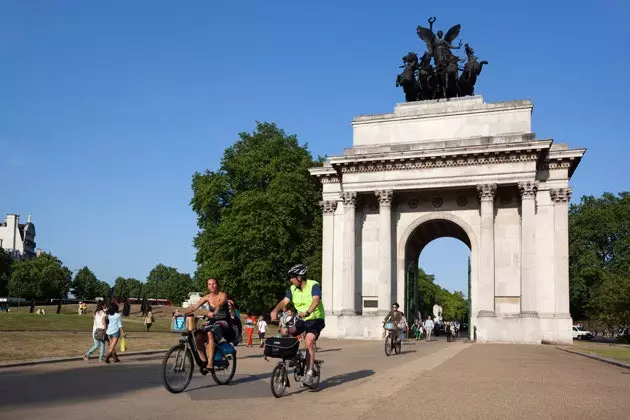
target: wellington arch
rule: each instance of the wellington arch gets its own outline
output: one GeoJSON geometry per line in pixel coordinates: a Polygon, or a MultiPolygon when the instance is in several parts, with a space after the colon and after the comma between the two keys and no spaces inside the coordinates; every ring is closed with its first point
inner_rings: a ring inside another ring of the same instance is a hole
{"type": "Polygon", "coordinates": [[[395,300],[411,309],[414,299],[405,285],[416,276],[418,255],[431,240],[441,237],[454,237],[465,243],[471,250],[471,328],[479,342],[546,343],[570,343],[572,320],[569,311],[568,249],[568,204],[571,194],[569,182],[585,151],[546,139],[537,139],[531,128],[533,105],[529,99],[487,104],[481,96],[396,104],[393,113],[355,117],[353,121],[353,144],[340,156],[329,157],[322,167],[312,168],[310,173],[322,182],[323,231],[322,290],[327,324],[321,335],[332,338],[381,339],[383,318],[395,300]]]}

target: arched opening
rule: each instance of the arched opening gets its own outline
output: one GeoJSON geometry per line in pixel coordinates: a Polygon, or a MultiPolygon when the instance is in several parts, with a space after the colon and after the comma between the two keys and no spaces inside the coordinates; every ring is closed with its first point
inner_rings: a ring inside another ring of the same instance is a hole
{"type": "MultiPolygon", "coordinates": [[[[472,298],[475,294],[477,277],[476,272],[477,245],[474,233],[466,222],[451,214],[443,213],[435,213],[422,216],[409,226],[403,234],[398,247],[398,288],[397,293],[398,299],[404,301],[404,309],[409,318],[415,320],[421,314],[424,319],[428,314],[433,318],[433,304],[438,303],[443,307],[445,302],[427,302],[435,299],[435,295],[427,298],[427,287],[419,287],[419,260],[426,248],[430,254],[436,245],[441,248],[444,242],[451,244],[445,248],[446,254],[441,255],[441,265],[453,263],[454,253],[449,254],[449,249],[458,249],[457,253],[463,260],[458,262],[464,269],[458,272],[463,278],[450,283],[450,287],[444,285],[439,278],[436,282],[437,289],[430,289],[443,298],[447,297],[442,289],[454,292],[457,288],[465,296],[458,299],[465,299],[466,309],[464,317],[462,306],[455,310],[449,305],[448,317],[457,317],[461,319],[446,319],[457,321],[469,327],[467,331],[472,330],[474,309],[475,305],[472,298]],[[440,241],[439,238],[453,238],[445,241],[440,241]],[[465,251],[469,250],[469,259],[465,251]],[[458,246],[453,239],[463,246],[458,246]],[[454,283],[458,286],[465,287],[454,287],[454,283]]],[[[452,305],[458,298],[451,296],[448,303],[452,305]]],[[[465,332],[469,336],[473,335],[465,332]]]]}

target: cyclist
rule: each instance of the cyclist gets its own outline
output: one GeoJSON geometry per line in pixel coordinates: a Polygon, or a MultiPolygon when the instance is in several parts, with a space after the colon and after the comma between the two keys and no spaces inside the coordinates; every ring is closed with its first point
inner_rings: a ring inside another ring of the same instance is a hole
{"type": "MultiPolygon", "coordinates": [[[[400,312],[398,303],[394,303],[391,310],[384,319],[383,323],[392,322],[396,329],[401,329],[403,326],[404,314],[401,310],[400,312]]],[[[399,334],[393,336],[402,341],[402,337],[399,336],[401,332],[399,330],[399,334]]]]}
{"type": "MultiPolygon", "coordinates": [[[[207,362],[213,360],[215,347],[215,342],[218,344],[223,337],[229,342],[234,341],[236,334],[232,326],[227,295],[225,292],[220,291],[219,281],[214,278],[207,279],[207,286],[210,293],[204,296],[194,305],[184,311],[183,316],[197,311],[203,304],[208,304],[210,311],[205,315],[210,321],[195,331],[195,338],[200,358],[206,365],[206,370],[213,370],[213,364],[207,362]]],[[[181,315],[176,310],[175,315],[181,315]]]]}
{"type": "Polygon", "coordinates": [[[285,297],[278,303],[271,313],[271,319],[275,320],[280,309],[285,309],[291,302],[296,310],[298,316],[302,321],[298,319],[290,330],[291,335],[298,336],[305,332],[306,336],[305,340],[308,357],[308,370],[304,378],[304,384],[308,386],[312,385],[313,381],[313,370],[315,358],[316,342],[321,332],[325,327],[325,317],[323,304],[321,300],[321,288],[319,283],[306,278],[308,269],[306,265],[299,264],[292,267],[288,272],[292,284],[287,292],[285,297]]]}

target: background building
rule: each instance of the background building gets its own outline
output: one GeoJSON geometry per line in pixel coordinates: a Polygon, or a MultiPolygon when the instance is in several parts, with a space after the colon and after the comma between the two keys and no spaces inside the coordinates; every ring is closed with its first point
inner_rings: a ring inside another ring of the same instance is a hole
{"type": "Polygon", "coordinates": [[[0,223],[0,247],[9,252],[16,258],[30,258],[36,256],[35,227],[31,220],[30,214],[26,224],[19,223],[19,215],[15,214],[8,214],[5,220],[0,223]]]}

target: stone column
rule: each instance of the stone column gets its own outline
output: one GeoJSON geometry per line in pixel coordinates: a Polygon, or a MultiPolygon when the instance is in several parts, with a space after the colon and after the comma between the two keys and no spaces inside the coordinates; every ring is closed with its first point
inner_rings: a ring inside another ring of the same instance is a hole
{"type": "Polygon", "coordinates": [[[570,199],[572,191],[570,188],[550,189],[550,196],[554,204],[554,272],[555,294],[555,307],[556,315],[559,314],[569,316],[569,290],[568,237],[568,203],[570,199]]]}
{"type": "Polygon", "coordinates": [[[322,202],[323,214],[323,227],[322,250],[322,299],[325,311],[332,313],[335,308],[333,306],[333,296],[335,292],[333,283],[334,271],[334,256],[335,252],[334,245],[334,216],[337,206],[337,201],[331,201],[327,200],[322,202]]]}
{"type": "Polygon", "coordinates": [[[342,199],[344,206],[344,227],[343,250],[343,275],[341,315],[356,315],[355,300],[355,273],[356,263],[355,252],[356,243],[355,222],[356,200],[357,196],[356,192],[342,192],[342,199]]]}
{"type": "Polygon", "coordinates": [[[393,302],[392,301],[392,261],[391,257],[392,253],[391,210],[391,206],[393,195],[393,190],[380,190],[375,192],[380,204],[379,212],[380,216],[379,227],[379,272],[378,295],[378,311],[388,313],[393,302]]]}
{"type": "Polygon", "coordinates": [[[496,184],[483,184],[477,186],[481,207],[480,211],[481,217],[480,251],[478,285],[478,316],[495,316],[495,261],[494,238],[494,202],[497,186],[496,184]]]}
{"type": "Polygon", "coordinates": [[[538,187],[538,181],[525,181],[518,184],[521,197],[521,314],[527,316],[537,316],[538,313],[536,281],[537,282],[535,266],[536,262],[535,235],[535,225],[536,203],[535,199],[538,187]]]}

